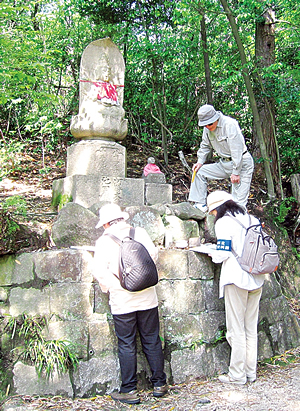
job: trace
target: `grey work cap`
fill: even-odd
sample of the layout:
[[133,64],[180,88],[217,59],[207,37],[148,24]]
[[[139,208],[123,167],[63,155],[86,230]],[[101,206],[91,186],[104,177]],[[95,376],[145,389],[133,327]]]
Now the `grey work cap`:
[[198,124],[200,126],[204,126],[213,123],[220,118],[220,113],[216,111],[212,105],[203,105],[203,106],[199,108],[198,113],[197,112],[199,121]]

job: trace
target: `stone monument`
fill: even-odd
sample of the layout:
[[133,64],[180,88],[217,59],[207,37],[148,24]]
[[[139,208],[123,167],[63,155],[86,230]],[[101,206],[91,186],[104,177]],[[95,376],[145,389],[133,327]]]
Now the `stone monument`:
[[79,91],[79,113],[72,117],[70,128],[72,135],[79,141],[68,148],[67,155],[67,172],[65,178],[54,181],[53,188],[52,205],[61,207],[67,202],[73,201],[87,208],[101,201],[114,202],[124,207],[132,205],[139,206],[146,204],[150,204],[154,202],[172,202],[172,189],[171,185],[164,184],[164,191],[161,184],[157,192],[164,193],[165,198],[158,197],[148,193],[147,184],[143,178],[137,179],[126,178],[126,150],[124,146],[118,143],[127,136],[127,122],[123,105],[125,66],[122,54],[109,37],[91,42],[83,52],[80,68]]
[[93,41],[84,51],[81,62],[79,92],[80,97],[79,104],[79,113],[72,118],[70,130],[72,134],[75,138],[86,139],[100,139],[118,141],[123,140],[127,134],[127,121],[125,118],[125,112],[123,108],[124,80],[125,67],[122,55],[117,47],[109,38]]

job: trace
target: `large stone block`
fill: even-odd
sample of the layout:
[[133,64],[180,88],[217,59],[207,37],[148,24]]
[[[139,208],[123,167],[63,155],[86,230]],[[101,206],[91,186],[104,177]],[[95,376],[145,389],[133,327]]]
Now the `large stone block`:
[[260,361],[267,358],[270,358],[275,354],[273,350],[269,339],[264,331],[259,331],[258,334],[258,360],[260,360]]
[[120,370],[117,355],[112,353],[107,353],[100,358],[93,358],[85,362],[81,361],[79,364],[77,369],[74,374],[74,379],[75,397],[90,397],[96,395],[100,395],[109,394],[120,387]]
[[67,151],[67,170],[66,175],[67,177],[75,175],[84,175],[89,176],[94,175],[98,177],[102,176],[119,177],[123,178],[126,177],[126,148],[116,142],[100,140],[83,140],[70,146]]
[[162,184],[150,183],[146,183],[145,186],[145,204],[151,206],[149,205],[160,204],[167,204],[172,203],[172,185],[170,184]]
[[[272,352],[272,355],[277,355],[291,348],[299,346],[300,334],[300,323],[297,317],[289,311],[287,303],[285,303],[285,298],[278,297],[276,302],[269,309],[269,314],[273,308],[272,316],[268,315],[268,309],[261,303],[259,318],[258,330],[266,335],[269,341]],[[283,313],[280,313],[280,309],[282,309]]]
[[62,320],[77,320],[89,318],[92,314],[92,306],[90,300],[90,295],[91,283],[56,283],[58,284],[53,284],[49,287],[50,299],[50,310],[51,314],[55,314]]
[[290,315],[289,307],[286,298],[282,295],[276,298],[272,299],[265,299],[260,301],[259,317],[262,318],[268,318],[269,323],[272,324],[276,323],[278,320],[282,320],[286,318]]
[[6,302],[8,298],[8,289],[3,287],[0,287],[0,302]]
[[55,282],[92,282],[93,278],[92,273],[93,256],[87,251],[80,251],[68,249],[60,249],[62,250],[47,251],[33,254],[35,266],[35,271],[38,278]]
[[198,221],[205,219],[206,215],[207,214],[193,207],[191,203],[189,202],[183,202],[181,203],[173,204],[169,204],[168,206],[174,215],[183,220],[190,220],[188,219],[200,220]]
[[9,305],[5,303],[1,302],[0,303],[0,315],[3,316],[9,315]]
[[264,283],[263,288],[262,296],[261,298],[262,300],[267,299],[273,299],[281,295],[282,293],[281,287],[274,274],[266,274]]
[[13,371],[14,375],[13,379],[14,381],[14,386],[15,394],[20,395],[43,395],[41,396],[49,395],[56,396],[73,397],[73,392],[72,385],[70,381],[69,374],[65,374],[61,375],[56,372],[54,372],[53,376],[49,379],[42,377],[39,378],[37,374],[34,366],[25,365],[19,361],[14,367]]
[[210,280],[214,278],[214,265],[210,257],[205,254],[200,253],[192,251],[188,251],[188,275],[190,278],[197,279]]
[[196,221],[190,220],[182,220],[175,216],[165,216],[164,218],[166,234],[168,238],[172,238],[173,243],[174,242],[182,240],[187,240],[192,237],[199,237],[200,233],[199,232],[199,227]]
[[173,351],[171,354],[171,367],[175,384],[185,382],[199,378],[205,378],[210,377],[216,374],[216,372],[224,372],[228,367],[226,362],[227,360],[227,355],[224,355],[224,346],[228,345],[224,343],[220,345],[220,350],[215,350],[204,345],[197,346],[193,349],[186,349]]
[[90,299],[94,301],[94,312],[98,314],[105,314],[110,312],[109,301],[109,297],[107,293],[102,292],[98,282],[94,282],[96,283],[93,283],[93,287],[91,290],[92,294],[92,298]]
[[10,293],[9,301],[10,305],[10,315],[15,316],[25,313],[31,316],[44,315],[50,315],[50,297],[49,288],[47,287],[42,290],[32,288],[24,289],[18,287],[12,289]]
[[95,315],[94,313],[92,321],[91,319],[88,324],[89,328],[89,342],[88,351],[90,356],[101,357],[105,351],[111,352],[115,351],[116,353],[117,341],[112,324],[110,324],[105,314],[101,315]]
[[178,349],[187,348],[202,344],[216,344],[219,339],[224,336],[225,324],[225,311],[221,312],[203,312],[199,314],[191,315],[183,315],[179,316],[175,315],[164,317],[165,333],[165,338],[171,346],[176,346]]
[[[145,180],[145,183],[165,184],[166,182],[165,174],[163,173],[149,173],[146,177],[143,173],[142,178],[146,179]],[[158,204],[157,202],[156,204]]]
[[205,307],[205,310],[210,311],[208,312],[215,311],[224,311],[224,298],[220,299],[219,296],[219,282],[214,280],[209,280],[203,281],[199,280],[202,286],[202,290]]
[[13,277],[15,262],[15,257],[11,256],[2,256],[0,259],[0,286],[12,285],[13,283]]
[[14,284],[21,284],[32,281],[34,278],[34,270],[33,255],[35,254],[29,253],[25,253],[16,257],[15,262],[12,279]]
[[68,341],[72,343],[72,352],[79,358],[83,359],[87,359],[88,340],[89,338],[88,328],[88,324],[86,320],[64,321],[58,321],[52,319],[47,326],[43,331],[43,335],[46,340],[61,340]]
[[126,207],[130,205],[137,206],[144,206],[144,179],[124,178],[119,178],[103,177],[100,181],[100,188],[99,197],[96,201],[107,201],[118,204],[122,207]]
[[203,289],[201,281],[183,280],[162,280],[156,287],[161,308],[163,312],[163,316],[170,316],[174,311],[177,315],[188,314],[196,314],[204,311],[206,307]]
[[291,317],[283,321],[279,321],[275,324],[270,326],[269,329],[272,343],[272,347],[275,355],[285,352],[288,348],[295,347],[299,347],[299,340],[300,336],[299,329],[296,333],[294,326],[292,318]]
[[165,231],[164,225],[161,217],[158,211],[151,207],[143,206],[140,207],[136,206],[129,206],[131,207],[126,207],[125,211],[128,212],[129,216],[128,223],[135,227],[139,226],[145,229],[149,235],[152,241],[156,244],[162,244],[164,239]]
[[96,241],[103,232],[104,231],[102,227],[96,229],[95,227],[99,221],[99,217],[97,216],[91,211],[78,204],[72,203],[67,203],[60,211],[57,218],[52,225],[52,239],[59,248],[74,246],[94,246]]
[[169,250],[160,250],[158,259],[157,263],[157,267],[159,274],[159,279],[170,279],[168,280],[177,279],[186,279],[188,274],[188,251],[176,250]]

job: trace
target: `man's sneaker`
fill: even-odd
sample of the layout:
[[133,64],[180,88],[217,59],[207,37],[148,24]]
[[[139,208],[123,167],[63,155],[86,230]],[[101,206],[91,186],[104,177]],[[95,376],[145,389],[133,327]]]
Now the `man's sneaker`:
[[204,204],[196,203],[192,206],[195,208],[205,213],[206,213],[208,209],[206,205]]
[[243,385],[247,382],[245,381],[235,380],[227,374],[223,374],[225,375],[220,375],[218,378],[220,382],[224,383],[228,383],[235,384]]
[[115,400],[115,401],[119,401],[123,403],[132,404],[139,404],[140,402],[140,398],[138,394],[137,390],[133,390],[127,393],[120,392],[114,393],[111,394],[111,398]]
[[154,387],[153,392],[153,396],[156,397],[162,397],[167,394],[168,390],[168,387],[166,383],[165,385],[158,387]]
[[253,377],[247,377],[247,382],[252,383],[256,381],[256,377],[255,376]]

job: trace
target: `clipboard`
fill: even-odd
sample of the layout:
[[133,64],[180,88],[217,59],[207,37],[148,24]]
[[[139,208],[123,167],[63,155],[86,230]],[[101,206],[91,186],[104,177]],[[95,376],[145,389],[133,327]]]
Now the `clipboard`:
[[188,251],[193,251],[195,252],[207,254],[211,254],[212,252],[216,251],[216,244],[209,243],[205,243],[193,248],[188,249],[190,250]]

